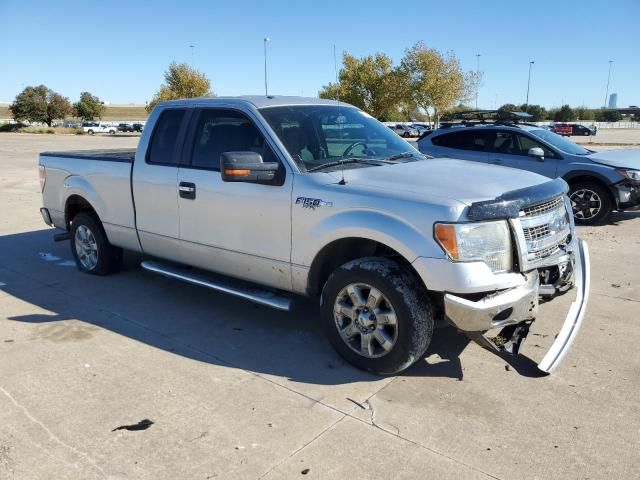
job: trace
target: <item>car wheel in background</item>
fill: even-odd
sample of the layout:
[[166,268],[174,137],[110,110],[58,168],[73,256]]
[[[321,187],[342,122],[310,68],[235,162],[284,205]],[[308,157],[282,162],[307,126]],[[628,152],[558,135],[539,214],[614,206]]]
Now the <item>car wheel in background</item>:
[[86,212],[80,212],[72,219],[70,232],[71,236],[70,242],[72,254],[79,270],[86,273],[98,275],[106,275],[119,270],[122,264],[123,253],[121,249],[110,244],[100,221],[94,214]]
[[89,130],[86,132],[90,135],[94,135],[94,131],[90,129],[91,130]]
[[411,135],[407,132],[404,132],[403,135],[404,138],[409,138],[410,136]]
[[606,188],[595,182],[584,181],[586,182],[578,182],[570,186],[569,197],[573,211],[575,223],[581,225],[594,225],[603,221],[610,214],[612,207],[612,200],[610,195]]
[[114,135],[116,133],[115,130],[109,130],[109,134],[112,135]]
[[348,362],[361,369],[384,375],[395,374],[405,369],[423,356],[431,340],[434,324],[432,310],[425,288],[411,271],[388,258],[368,257],[351,261],[336,269],[330,276],[323,289],[321,299],[321,316],[326,335],[337,352]]

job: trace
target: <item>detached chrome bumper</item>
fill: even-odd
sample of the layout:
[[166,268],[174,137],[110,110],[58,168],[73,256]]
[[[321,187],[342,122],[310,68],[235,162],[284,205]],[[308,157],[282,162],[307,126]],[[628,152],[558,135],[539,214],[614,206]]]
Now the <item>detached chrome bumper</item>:
[[[470,333],[481,332],[495,328],[518,324],[535,319],[538,310],[539,282],[538,272],[535,270],[527,274],[526,281],[523,285],[487,296],[477,301],[470,300],[448,293],[444,295],[445,316],[460,330]],[[561,329],[550,349],[539,364],[539,369],[550,374],[565,356],[581,325],[586,309],[590,285],[590,269],[588,249],[585,242],[578,240],[574,250],[573,282],[576,289],[576,300],[572,303]]]

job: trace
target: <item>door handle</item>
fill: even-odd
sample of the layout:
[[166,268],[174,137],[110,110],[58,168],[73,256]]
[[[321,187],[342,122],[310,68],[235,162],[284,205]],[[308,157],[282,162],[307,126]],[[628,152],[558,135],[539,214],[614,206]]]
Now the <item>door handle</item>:
[[180,182],[178,187],[179,197],[187,199],[196,199],[196,184],[189,182]]

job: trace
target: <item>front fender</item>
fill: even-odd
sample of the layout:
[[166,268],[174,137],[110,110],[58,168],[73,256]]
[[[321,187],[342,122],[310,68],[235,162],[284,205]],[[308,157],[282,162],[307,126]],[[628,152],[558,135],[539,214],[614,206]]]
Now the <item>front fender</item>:
[[[337,240],[348,238],[361,238],[378,242],[396,251],[405,258],[408,262],[412,262],[420,256],[433,257],[444,257],[444,253],[436,244],[430,235],[426,234],[404,220],[379,211],[366,209],[355,209],[338,213],[326,217],[319,221],[309,232],[304,250],[295,255],[294,262],[304,266],[310,266],[318,253],[327,245]],[[294,242],[294,246],[299,243]]]

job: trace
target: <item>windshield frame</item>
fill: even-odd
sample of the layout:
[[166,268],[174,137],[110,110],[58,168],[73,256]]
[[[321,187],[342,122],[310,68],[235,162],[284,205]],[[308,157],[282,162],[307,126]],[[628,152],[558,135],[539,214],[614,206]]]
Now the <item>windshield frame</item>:
[[[541,128],[527,130],[529,133],[539,140],[543,141],[550,146],[559,151],[565,154],[570,155],[584,156],[588,155],[592,152],[575,142],[548,130]],[[574,151],[570,151],[562,147],[562,145],[574,147]],[[543,135],[536,133],[540,131]]]
[[[289,160],[302,174],[311,173],[328,173],[336,170],[361,168],[382,165],[386,163],[402,163],[430,158],[423,154],[419,150],[369,114],[351,105],[337,103],[333,104],[277,105],[267,106],[257,109],[267,127],[273,132],[274,140],[277,139],[282,146],[283,153],[287,154]],[[346,155],[330,155],[329,146],[326,140],[333,138],[321,135],[311,140],[323,141],[326,147],[325,151],[326,157],[303,160],[300,155],[293,154],[279,127],[276,117],[269,114],[275,111],[290,112],[294,117],[298,108],[307,119],[318,115],[317,110],[327,110],[331,113],[339,116],[344,114],[362,116],[356,119],[362,121],[362,128],[373,127],[373,137],[385,142],[385,153],[378,155],[368,155],[363,151],[363,155],[356,155],[352,152]],[[307,171],[322,165],[354,157],[364,160],[361,162],[347,163],[311,172]],[[385,162],[386,157],[409,153],[413,155],[410,155]],[[346,139],[340,133],[337,144]],[[358,142],[350,142],[348,138],[345,142],[354,144]],[[396,146],[390,150],[388,146]],[[323,124],[317,124],[322,128]],[[310,162],[318,162],[316,165]],[[335,125],[329,123],[325,125]],[[365,162],[370,159],[370,163]]]

